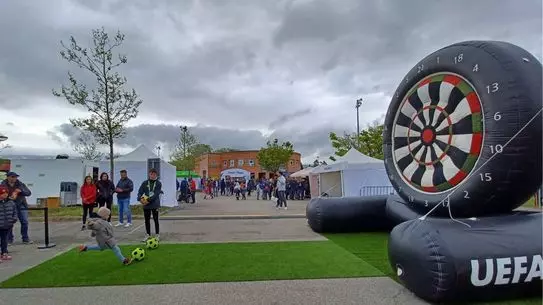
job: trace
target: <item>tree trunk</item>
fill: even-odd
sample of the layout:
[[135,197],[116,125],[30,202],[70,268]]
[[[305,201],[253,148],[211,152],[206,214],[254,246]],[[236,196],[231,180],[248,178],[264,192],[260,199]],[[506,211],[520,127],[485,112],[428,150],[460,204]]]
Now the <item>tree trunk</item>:
[[113,183],[114,179],[114,155],[113,140],[110,134],[109,144],[109,148],[110,164],[110,179]]

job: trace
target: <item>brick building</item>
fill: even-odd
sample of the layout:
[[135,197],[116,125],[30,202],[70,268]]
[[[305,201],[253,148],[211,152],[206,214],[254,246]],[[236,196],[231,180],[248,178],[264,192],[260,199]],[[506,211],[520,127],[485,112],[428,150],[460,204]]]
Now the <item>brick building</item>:
[[[236,151],[217,153],[209,153],[203,155],[197,159],[194,171],[203,177],[219,178],[222,171],[230,169],[242,169],[247,171],[256,178],[264,177],[269,178],[271,173],[264,170],[260,166],[257,158],[258,150],[248,150],[246,151]],[[301,154],[297,152],[294,152],[286,167],[287,172],[292,173],[301,169]]]

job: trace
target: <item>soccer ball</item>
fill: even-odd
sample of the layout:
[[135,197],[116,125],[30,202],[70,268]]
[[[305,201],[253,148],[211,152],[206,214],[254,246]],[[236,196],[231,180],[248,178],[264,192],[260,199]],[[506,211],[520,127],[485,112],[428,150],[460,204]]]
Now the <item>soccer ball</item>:
[[131,254],[132,254],[132,258],[138,261],[140,261],[144,259],[145,257],[145,250],[141,248],[137,248],[133,250]]
[[148,238],[146,241],[146,247],[149,249],[154,249],[158,248],[159,244],[159,242],[157,238],[155,237],[151,237],[153,238]]

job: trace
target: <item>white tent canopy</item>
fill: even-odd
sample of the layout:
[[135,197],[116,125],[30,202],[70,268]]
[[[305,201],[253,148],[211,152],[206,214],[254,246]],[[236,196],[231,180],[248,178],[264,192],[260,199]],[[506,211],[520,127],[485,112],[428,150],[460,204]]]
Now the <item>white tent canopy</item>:
[[114,160],[117,162],[130,161],[143,161],[147,162],[148,159],[157,158],[159,158],[156,154],[144,145],[141,145],[138,147],[133,151],[127,154],[121,156]]
[[[136,196],[140,185],[148,178],[149,163],[149,159],[160,159],[160,176],[159,178],[162,183],[162,189],[163,193],[161,197],[161,204],[164,206],[177,206],[176,189],[176,167],[161,159],[151,150],[144,145],[141,145],[133,151],[114,160],[115,171],[126,170],[129,178],[134,182],[134,190],[131,195],[131,204],[138,204]],[[109,160],[100,162],[100,170],[104,172],[109,172]],[[112,181],[116,184],[118,180],[118,176],[116,176],[116,181]],[[156,164],[152,166],[157,166]]]
[[290,175],[289,177],[294,177],[292,178],[300,177],[304,177],[309,176],[309,174],[316,168],[314,167],[307,167]]
[[331,197],[336,197],[359,196],[377,194],[376,192],[383,193],[390,193],[392,189],[383,161],[365,155],[352,147],[345,155],[339,158],[332,164],[320,166],[314,169],[311,174],[319,174],[319,194],[326,193]]

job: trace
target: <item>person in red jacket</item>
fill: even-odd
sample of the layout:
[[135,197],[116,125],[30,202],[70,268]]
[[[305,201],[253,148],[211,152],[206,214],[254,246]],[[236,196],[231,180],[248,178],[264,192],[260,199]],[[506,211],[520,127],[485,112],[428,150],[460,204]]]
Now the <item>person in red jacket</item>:
[[86,230],[86,223],[87,217],[91,215],[93,211],[94,206],[96,205],[97,195],[97,188],[93,181],[92,176],[86,176],[84,184],[81,186],[80,193],[82,199],[83,213],[82,219],[83,223],[81,230]]

